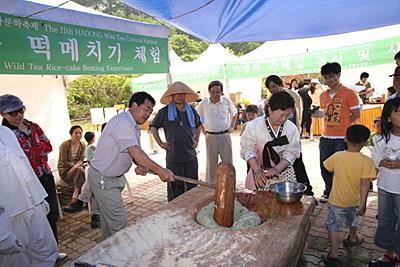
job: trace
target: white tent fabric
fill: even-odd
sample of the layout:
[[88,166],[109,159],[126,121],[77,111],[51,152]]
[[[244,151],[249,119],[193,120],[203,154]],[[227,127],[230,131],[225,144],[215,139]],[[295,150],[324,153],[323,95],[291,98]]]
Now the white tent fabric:
[[175,72],[185,68],[187,66],[187,62],[184,62],[176,53],[172,48],[169,52],[170,70],[170,72]]
[[212,66],[221,65],[234,60],[238,57],[229,52],[220,44],[210,44],[208,48],[195,60],[191,62],[188,62],[175,70],[176,74],[180,74],[191,73],[204,70]]
[[289,40],[273,41],[269,41],[249,53],[238,58],[237,61],[257,60],[267,58],[291,55],[295,54],[312,52],[320,50],[346,46],[366,42],[398,36],[400,32],[400,24],[396,25],[349,33],[320,37],[309,38]]
[[51,76],[27,75],[23,76],[17,75],[0,75],[0,95],[7,94],[12,94],[20,97],[27,109],[24,117],[39,124],[51,141],[53,147],[53,151],[49,156],[49,161],[54,170],[57,162],[59,145],[70,137],[68,133],[71,125],[67,107],[67,103],[64,82],[62,76]]

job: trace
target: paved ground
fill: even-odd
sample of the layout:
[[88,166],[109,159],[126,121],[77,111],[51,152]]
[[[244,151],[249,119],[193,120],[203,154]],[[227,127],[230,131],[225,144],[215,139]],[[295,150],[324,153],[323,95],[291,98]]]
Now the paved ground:
[[[166,185],[155,176],[149,175],[145,177],[137,176],[131,171],[127,176],[131,186],[133,194],[131,198],[126,189],[122,192],[127,212],[129,226],[138,220],[155,212],[166,204]],[[59,221],[59,242],[60,251],[68,253],[68,258],[58,263],[60,265],[78,256],[101,241],[101,233],[99,229],[94,230],[89,227],[90,220],[87,209],[75,214],[64,213],[64,219]],[[367,214],[361,219],[360,232],[365,238],[365,242],[358,247],[350,249],[340,248],[341,258],[346,263],[342,266],[368,266],[368,262],[371,258],[378,257],[383,254],[383,250],[379,249],[373,242],[373,238],[377,224],[376,216],[377,212],[377,192],[369,194]],[[297,265],[298,267],[319,266],[324,266],[321,257],[327,253],[329,247],[327,237],[327,232],[324,226],[327,210],[327,204],[319,204],[315,209],[312,215],[309,236],[300,261]],[[304,161],[317,198],[321,195],[324,185],[319,170],[318,141],[313,142],[306,140],[302,141]],[[239,156],[240,144],[240,137],[234,133],[233,138],[234,164],[237,174],[238,187],[243,187],[246,169],[246,164]],[[199,148],[199,167],[200,177],[204,179],[205,169],[205,151],[204,136],[201,136]],[[71,192],[62,185],[60,199],[63,205],[67,204]],[[150,156],[160,164],[164,164],[165,152],[160,152]],[[150,153],[147,132],[142,132],[142,147]],[[342,234],[343,240],[348,234],[344,230]]]

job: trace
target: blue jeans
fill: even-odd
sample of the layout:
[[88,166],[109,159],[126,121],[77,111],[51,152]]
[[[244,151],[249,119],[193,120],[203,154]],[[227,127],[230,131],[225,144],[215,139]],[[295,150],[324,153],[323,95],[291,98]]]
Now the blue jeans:
[[356,207],[353,207],[343,208],[329,204],[329,208],[327,217],[326,222],[326,227],[328,231],[330,231],[339,232],[343,225],[345,224],[349,229],[352,228],[358,228],[359,220],[358,222],[358,218],[356,215]]
[[384,249],[389,250],[394,250],[398,254],[400,254],[400,231],[399,227],[400,223],[400,194],[396,194],[390,193],[378,187],[378,225],[374,239],[376,245]]
[[320,163],[321,175],[325,183],[325,189],[323,194],[327,196],[329,196],[332,186],[333,176],[333,172],[328,172],[324,166],[323,167],[323,162],[330,157],[330,156],[339,151],[343,151],[347,149],[347,145],[344,141],[344,139],[331,139],[322,137],[321,136],[319,145],[320,157]]

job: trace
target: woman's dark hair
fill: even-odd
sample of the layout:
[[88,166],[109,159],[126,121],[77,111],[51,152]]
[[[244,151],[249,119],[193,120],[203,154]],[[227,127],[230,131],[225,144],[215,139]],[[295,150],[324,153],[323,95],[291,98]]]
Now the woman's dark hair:
[[265,82],[266,89],[267,88],[269,88],[269,84],[272,82],[273,82],[279,86],[281,87],[283,86],[283,82],[281,78],[279,76],[275,75],[272,75],[268,76]]
[[146,99],[152,103],[154,106],[156,102],[155,102],[154,98],[151,95],[146,92],[142,92],[144,91],[140,92],[137,92],[132,95],[129,102],[129,107],[131,107],[134,102],[137,103],[138,106],[142,105],[145,101]]
[[89,131],[84,134],[84,139],[87,140],[85,141],[89,143],[90,142],[94,139],[95,135],[94,132],[91,132]]
[[223,85],[220,81],[216,80],[214,81],[212,81],[208,86],[208,90],[210,93],[210,89],[214,86],[219,86],[221,90],[221,94],[223,91]]
[[298,86],[298,82],[297,79],[292,79],[290,83],[289,89],[293,88],[296,89],[299,87],[295,86],[297,87],[292,87],[293,83],[296,82]]
[[393,111],[394,112],[400,112],[400,97],[398,97],[389,100],[384,104],[381,117],[381,134],[387,144],[390,139],[390,135],[392,130],[393,130],[393,126],[389,118]]
[[267,117],[269,116],[268,107],[273,111],[278,110],[285,110],[290,108],[294,109],[295,107],[295,103],[293,97],[288,93],[284,91],[283,91],[276,93],[271,96],[268,102],[265,106],[264,110]]
[[360,76],[360,80],[363,78],[368,78],[369,76],[370,75],[366,72],[362,72]]
[[335,62],[331,63],[327,63],[321,67],[321,75],[337,74],[341,73],[341,67],[339,63]]
[[69,134],[72,135],[72,134],[74,131],[74,130],[79,128],[82,132],[83,131],[82,127],[79,125],[75,125],[71,127],[69,131]]

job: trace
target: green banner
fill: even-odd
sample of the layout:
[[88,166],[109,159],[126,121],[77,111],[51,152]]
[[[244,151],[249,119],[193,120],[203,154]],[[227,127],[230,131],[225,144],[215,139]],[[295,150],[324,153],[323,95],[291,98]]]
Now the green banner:
[[400,36],[397,37],[371,42],[313,52],[282,57],[278,57],[231,64],[227,64],[227,77],[231,79],[234,78],[242,78],[263,77],[272,74],[281,75],[285,75],[309,73],[319,73],[321,66],[328,62],[336,62],[340,63],[343,69],[350,68],[356,68],[382,64],[393,63],[393,57],[396,52],[400,50]]
[[168,73],[168,39],[138,35],[60,23],[18,17],[7,14],[0,13],[0,74],[73,74],[77,75],[92,74],[117,74]]
[[158,91],[160,90],[165,91],[167,87],[167,82],[166,78],[164,79],[151,82],[141,83],[135,82],[135,80],[133,78],[131,82],[132,87],[132,91],[136,92],[141,91],[145,91],[150,93],[153,92]]
[[[188,84],[192,84],[202,82],[209,82],[213,80],[220,80],[224,79],[224,68],[223,64],[218,66],[214,66],[207,69],[203,71],[191,73],[172,75],[172,82],[180,81]],[[152,81],[153,82],[136,82],[135,79],[132,79],[132,91],[141,91],[154,92],[160,90],[165,90],[167,87],[167,82],[166,77],[165,79]]]
[[209,82],[213,80],[219,80],[224,78],[224,68],[223,64],[218,66],[213,66],[203,71],[192,73],[184,74],[172,75],[172,79],[175,83],[175,81],[179,81],[187,83],[192,83],[205,82],[203,81]]

